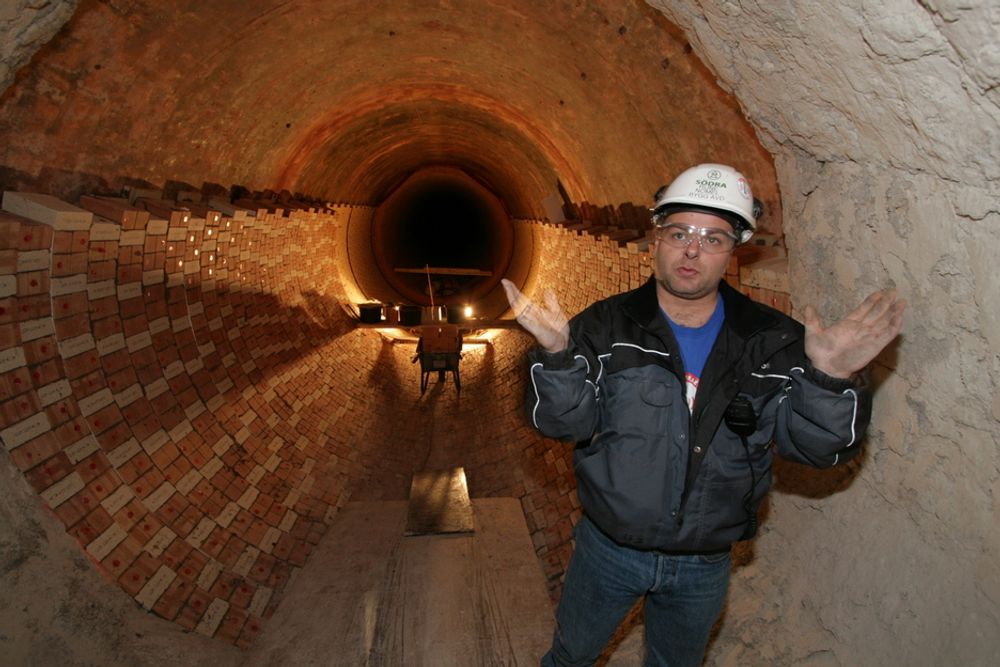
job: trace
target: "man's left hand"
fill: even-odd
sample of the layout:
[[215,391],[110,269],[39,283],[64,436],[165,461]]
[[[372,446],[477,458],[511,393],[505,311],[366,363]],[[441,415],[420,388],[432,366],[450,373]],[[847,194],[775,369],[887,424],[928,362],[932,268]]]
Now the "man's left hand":
[[805,340],[805,351],[813,366],[822,372],[833,377],[848,378],[865,368],[901,331],[905,301],[897,300],[895,290],[881,290],[873,293],[843,319],[826,328],[811,305],[804,310]]

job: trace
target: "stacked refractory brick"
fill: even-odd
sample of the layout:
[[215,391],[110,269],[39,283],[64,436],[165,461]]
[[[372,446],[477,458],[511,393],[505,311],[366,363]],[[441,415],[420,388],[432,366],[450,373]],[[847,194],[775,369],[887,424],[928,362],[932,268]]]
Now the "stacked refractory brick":
[[[108,219],[44,195],[6,193],[0,223],[0,392],[0,438],[14,463],[99,569],[148,609],[187,628],[245,646],[254,640],[293,567],[302,564],[341,499],[343,476],[319,474],[339,462],[329,432],[352,431],[332,424],[342,415],[322,415],[309,407],[318,398],[302,386],[335,386],[318,357],[324,336],[343,333],[335,299],[314,299],[306,307],[296,304],[303,294],[338,290],[324,247],[331,243],[334,215],[309,211],[233,212],[230,217],[209,209],[202,218],[180,210],[163,220],[129,207],[127,201],[83,198]],[[351,402],[345,397],[333,397],[343,407]]]
[[[227,213],[189,202],[185,212],[166,202],[149,202],[153,215],[118,199],[83,197],[80,209],[46,196],[6,193],[0,224],[0,437],[12,460],[101,571],[146,608],[185,627],[242,645],[251,643],[276,605],[293,568],[301,565],[355,482],[366,479],[373,466],[386,467],[390,477],[406,478],[427,444],[419,440],[428,407],[420,402],[408,351],[385,355],[379,336],[357,328],[339,304],[347,300],[335,260],[340,227],[349,216],[371,214],[346,207],[335,212],[230,209]],[[471,350],[463,360],[467,400],[451,407],[445,440],[459,442],[472,491],[521,498],[532,538],[555,597],[570,554],[570,526],[580,514],[572,477],[571,447],[540,437],[523,418],[526,336],[496,337],[490,363]],[[525,221],[537,232],[537,286],[554,288],[567,312],[577,312],[596,299],[641,285],[652,271],[647,239],[624,244],[605,235]],[[788,308],[780,280],[740,286],[763,302]],[[726,278],[735,285],[747,271],[734,260]],[[758,273],[780,277],[784,271],[771,268]],[[378,406],[391,406],[392,420]]]

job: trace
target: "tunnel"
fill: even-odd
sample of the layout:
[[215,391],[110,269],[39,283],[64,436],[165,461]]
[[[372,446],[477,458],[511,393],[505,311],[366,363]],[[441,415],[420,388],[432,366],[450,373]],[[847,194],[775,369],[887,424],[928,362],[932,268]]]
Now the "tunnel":
[[[195,3],[188,0],[16,0],[0,11],[0,184],[4,193],[0,311],[0,440],[0,646],[12,664],[278,664],[287,645],[310,643],[280,620],[302,602],[295,590],[322,587],[313,567],[328,552],[335,561],[386,525],[357,520],[356,508],[405,504],[416,473],[462,467],[474,502],[513,503],[550,613],[558,600],[579,517],[570,444],[545,438],[532,428],[523,403],[531,338],[514,326],[500,281],[508,278],[535,299],[551,288],[568,313],[643,283],[649,275],[649,209],[657,189],[691,164],[730,163],[747,176],[765,209],[755,241],[739,251],[725,279],[750,297],[798,317],[812,304],[828,322],[842,316],[874,288],[894,287],[910,305],[903,335],[873,363],[874,415],[857,460],[822,471],[779,461],[757,539],[736,547],[728,604],[708,646],[708,665],[989,665],[1000,661],[1000,391],[1000,293],[998,285],[1000,202],[1000,13],[995,2],[726,2],[635,0],[319,2],[312,0]],[[413,335],[392,319],[406,305],[433,319],[464,309],[461,392],[445,377],[421,392]],[[641,664],[641,623],[632,617],[605,657],[606,665]],[[361,307],[374,304],[386,321],[361,323]]]

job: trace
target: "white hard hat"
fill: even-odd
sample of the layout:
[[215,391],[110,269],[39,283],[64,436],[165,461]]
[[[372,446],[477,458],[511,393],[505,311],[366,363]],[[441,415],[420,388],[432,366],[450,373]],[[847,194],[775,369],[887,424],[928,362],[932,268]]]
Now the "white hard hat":
[[657,224],[671,212],[688,210],[703,211],[717,215],[729,221],[740,236],[740,243],[748,241],[756,229],[755,201],[748,181],[742,174],[729,165],[706,163],[689,168],[676,177],[673,182],[657,191],[653,211],[653,223]]

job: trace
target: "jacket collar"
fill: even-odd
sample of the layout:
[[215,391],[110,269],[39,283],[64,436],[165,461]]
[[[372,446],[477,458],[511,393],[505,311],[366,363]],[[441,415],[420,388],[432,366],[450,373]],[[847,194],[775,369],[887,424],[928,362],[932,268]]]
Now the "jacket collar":
[[[719,285],[719,292],[724,302],[727,326],[743,339],[749,338],[757,332],[777,325],[782,321],[772,313],[736,290],[723,280]],[[625,311],[638,323],[648,328],[655,328],[656,322],[661,319],[659,304],[657,298],[655,276],[650,276],[647,282],[627,295],[624,305]]]

